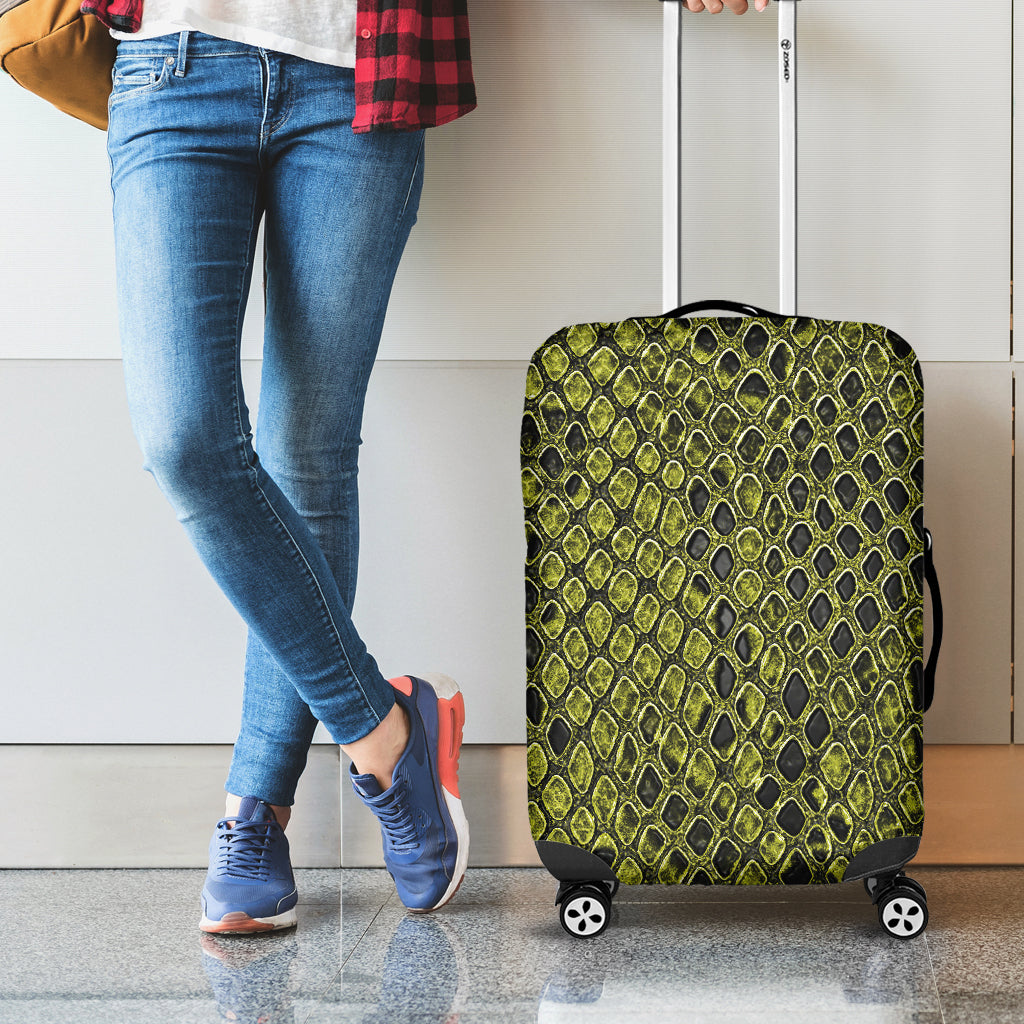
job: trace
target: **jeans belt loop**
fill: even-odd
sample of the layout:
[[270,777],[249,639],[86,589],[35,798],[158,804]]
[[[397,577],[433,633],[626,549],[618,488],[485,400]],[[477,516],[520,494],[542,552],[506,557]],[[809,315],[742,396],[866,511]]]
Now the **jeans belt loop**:
[[185,77],[185,66],[188,36],[189,36],[189,30],[182,30],[179,37],[179,46],[177,63],[175,69],[174,74],[179,77]]

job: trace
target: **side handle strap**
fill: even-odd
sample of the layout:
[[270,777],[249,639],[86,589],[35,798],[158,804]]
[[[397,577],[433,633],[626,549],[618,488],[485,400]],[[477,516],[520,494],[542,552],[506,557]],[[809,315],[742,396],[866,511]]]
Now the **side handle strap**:
[[927,711],[933,702],[935,674],[941,644],[943,629],[943,615],[939,584],[933,561],[933,551],[932,536],[929,530],[925,527],[924,575],[929,588],[932,610],[932,632],[931,649],[923,676],[923,710]]

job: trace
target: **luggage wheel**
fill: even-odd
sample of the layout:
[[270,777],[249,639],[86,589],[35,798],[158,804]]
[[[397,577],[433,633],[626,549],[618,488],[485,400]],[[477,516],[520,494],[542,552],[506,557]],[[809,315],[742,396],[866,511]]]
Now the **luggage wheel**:
[[559,918],[564,931],[578,938],[594,938],[606,929],[610,919],[611,901],[619,885],[618,881],[592,881],[560,882],[555,901],[559,908]]
[[913,938],[923,932],[928,922],[927,893],[920,883],[898,871],[895,875],[865,878],[864,883],[865,889],[878,909],[879,924],[892,936],[903,939]]

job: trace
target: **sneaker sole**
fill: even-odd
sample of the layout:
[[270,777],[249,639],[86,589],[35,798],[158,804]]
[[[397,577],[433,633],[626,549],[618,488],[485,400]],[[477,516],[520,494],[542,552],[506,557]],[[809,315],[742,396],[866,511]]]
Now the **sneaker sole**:
[[202,916],[199,927],[203,932],[218,934],[244,934],[288,928],[297,924],[297,911],[293,908],[283,913],[275,916],[263,918],[252,918],[243,912],[226,913],[222,919],[214,921]]
[[427,914],[439,909],[449,902],[455,895],[464,880],[464,874],[458,878],[453,889],[450,887],[441,901],[432,907],[426,908],[414,908],[406,907],[407,913],[420,914]]
[[413,910],[417,913],[426,913],[439,908],[449,902],[462,883],[468,865],[469,837],[468,823],[458,789],[458,763],[465,717],[463,698],[458,686],[452,678],[439,672],[416,676],[430,685],[437,695],[438,705],[439,752],[437,769],[445,801],[457,838],[457,857],[452,879],[441,899],[431,907]]

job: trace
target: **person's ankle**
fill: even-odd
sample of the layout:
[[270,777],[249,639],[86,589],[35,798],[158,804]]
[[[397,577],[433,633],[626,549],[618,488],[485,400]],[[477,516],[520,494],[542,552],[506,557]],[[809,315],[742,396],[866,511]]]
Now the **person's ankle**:
[[371,733],[352,744],[342,745],[342,749],[351,759],[358,774],[374,776],[383,791],[390,788],[393,783],[393,772],[408,744],[411,733],[411,725],[408,714],[402,706],[396,701],[389,713]]
[[[228,793],[226,797],[225,804],[225,818],[235,822],[240,808],[242,797]],[[284,832],[290,819],[292,807],[273,805],[267,805],[270,806],[279,825]]]

